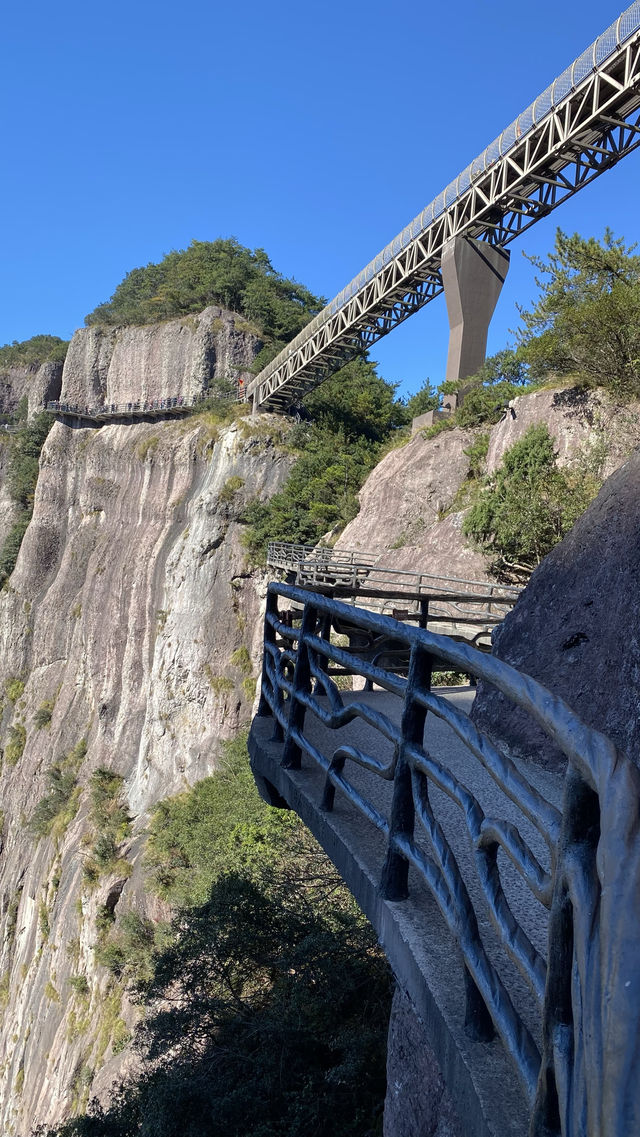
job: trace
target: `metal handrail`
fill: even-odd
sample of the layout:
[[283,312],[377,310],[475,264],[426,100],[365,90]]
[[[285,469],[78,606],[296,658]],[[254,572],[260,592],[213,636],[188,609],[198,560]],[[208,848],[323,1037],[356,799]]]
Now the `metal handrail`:
[[81,404],[57,400],[48,402],[45,409],[51,413],[67,415],[101,421],[112,417],[137,416],[166,413],[171,414],[185,412],[206,403],[210,396],[201,394],[190,396],[179,395],[149,400],[134,400],[122,403],[107,402],[99,404]]
[[[283,768],[296,772],[296,786],[302,786],[306,771],[321,770],[324,785],[317,810],[332,811],[336,792],[384,837],[386,857],[379,881],[381,898],[399,902],[409,897],[409,866],[431,893],[463,956],[468,1005],[482,1039],[496,1032],[515,1067],[531,1110],[531,1134],[584,1137],[584,1116],[591,1117],[589,1132],[608,1137],[630,1137],[629,1120],[640,1117],[640,1056],[635,1045],[640,1024],[640,975],[635,954],[640,934],[640,773],[603,734],[584,725],[564,701],[527,675],[468,646],[290,585],[269,585],[259,717],[272,716]],[[538,789],[522,764],[516,764],[457,707],[430,689],[430,673],[436,662],[491,684],[510,703],[527,712],[558,748],[567,764],[562,814]],[[422,738],[428,714],[445,722],[467,749],[469,766],[479,765],[522,817],[520,824],[486,815],[473,791],[433,751]],[[402,645],[410,657],[407,677],[331,643],[332,622],[344,622]],[[505,855],[534,903],[549,911],[548,956],[533,945],[502,887]],[[428,787],[434,787],[459,807],[458,817],[469,842],[482,892],[478,901],[444,831]],[[328,673],[330,664],[349,670],[404,700],[401,724],[355,694],[347,701]],[[321,749],[313,735],[313,722],[336,732],[353,720],[364,722],[394,747],[390,760],[339,740]],[[488,917],[503,951],[527,983],[539,1011],[535,1030],[518,1009],[520,995],[486,941]],[[354,775],[358,769],[393,785],[391,805],[384,810]],[[300,627],[281,619],[280,602],[301,606]]]

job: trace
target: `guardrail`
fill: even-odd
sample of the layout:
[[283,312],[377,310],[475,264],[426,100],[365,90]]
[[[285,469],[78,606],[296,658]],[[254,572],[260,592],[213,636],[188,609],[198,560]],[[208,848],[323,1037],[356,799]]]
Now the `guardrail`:
[[123,403],[83,404],[71,403],[63,401],[52,401],[46,404],[46,410],[53,414],[68,415],[102,422],[115,417],[130,417],[178,415],[194,408],[206,401],[202,395],[188,397],[178,396],[153,400],[133,401]]
[[[317,547],[272,543],[268,546],[267,563],[293,576],[296,585],[356,603],[371,610],[385,612],[397,618],[416,622],[423,628],[436,624],[439,630],[480,647],[490,650],[492,630],[515,604],[521,591],[520,587],[472,580],[423,572],[394,569],[377,563],[380,555],[356,550],[338,550],[321,546]],[[402,611],[400,603],[408,606]]]
[[[489,1066],[498,1060],[489,1042],[496,1034],[521,1084],[534,1137],[628,1137],[640,1131],[640,969],[636,960],[640,933],[640,771],[600,733],[585,726],[564,702],[525,674],[468,646],[292,586],[271,584],[268,590],[261,697],[250,738],[251,759],[263,785],[271,786],[274,802],[306,809],[306,819],[336,860],[340,824],[357,835],[357,860],[365,856],[366,829],[378,835],[383,848],[372,874],[377,880],[376,900],[364,889],[362,902],[390,955],[408,950],[406,934],[401,949],[391,927],[411,901],[423,910],[423,936],[431,930],[433,900],[460,953],[466,996],[466,1028],[478,1042],[487,1042]],[[526,711],[553,740],[567,763],[561,810],[536,785],[535,767],[513,761],[457,707],[430,688],[434,665],[461,670],[497,688],[505,698]],[[331,642],[333,622],[349,622],[368,634],[395,640],[410,657],[406,677]],[[400,723],[375,706],[375,697],[338,690],[330,668],[356,674],[403,701]],[[466,749],[464,770],[453,772],[429,743],[429,722],[443,722]],[[496,788],[505,807],[502,816],[487,814],[473,785],[478,771]],[[356,722],[374,734],[367,748],[344,741],[341,730]],[[439,1054],[445,1072],[464,1080],[470,1059],[455,1068],[449,1038]],[[281,603],[300,605],[302,619],[297,627],[280,617]],[[443,817],[447,801],[457,807],[455,825]],[[463,834],[472,858],[471,868],[459,852]],[[321,819],[338,810],[331,833]],[[264,720],[272,721],[273,734],[267,742]]]

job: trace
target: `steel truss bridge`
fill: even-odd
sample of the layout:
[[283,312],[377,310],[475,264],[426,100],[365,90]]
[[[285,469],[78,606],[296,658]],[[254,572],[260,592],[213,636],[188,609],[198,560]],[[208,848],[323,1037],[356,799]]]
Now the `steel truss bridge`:
[[442,292],[441,260],[445,244],[457,236],[478,239],[502,248],[640,145],[640,4],[637,0],[590,46],[347,285],[247,387],[245,398],[253,400],[254,409],[283,411]]

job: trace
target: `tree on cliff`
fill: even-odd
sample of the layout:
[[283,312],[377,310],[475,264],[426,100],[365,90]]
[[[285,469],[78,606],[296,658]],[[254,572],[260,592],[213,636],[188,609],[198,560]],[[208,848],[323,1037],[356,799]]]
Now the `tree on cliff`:
[[296,281],[286,278],[274,269],[265,250],[244,248],[234,237],[211,242],[194,240],[187,249],[169,252],[160,262],[131,270],[117,287],[111,299],[95,308],[85,319],[85,324],[145,324],[200,311],[208,305],[217,304],[246,316],[269,343],[278,348],[295,336],[322,307],[325,302]]
[[608,387],[617,397],[630,398],[640,396],[640,256],[634,254],[635,246],[627,246],[607,228],[602,242],[574,234],[570,236],[557,229],[554,249],[547,259],[530,258],[541,275],[536,279],[541,294],[532,309],[520,311],[525,328],[519,333],[519,356],[530,366],[533,376],[545,377],[550,373],[575,376],[590,385]]
[[374,362],[356,358],[306,397],[304,403],[305,419],[290,431],[287,441],[298,457],[282,490],[265,503],[256,501],[247,508],[243,519],[248,526],[244,541],[254,561],[262,560],[269,540],[314,545],[322,535],[337,526],[343,526],[358,513],[357,492],[381,456],[382,447],[408,419],[407,407],[395,398],[395,386],[376,374]]
[[507,450],[501,467],[486,480],[463,522],[463,531],[488,558],[490,571],[502,580],[525,581],[536,566],[566,534],[599,490],[599,452],[584,455],[582,461],[569,469],[557,466],[554,442],[545,423],[530,427],[520,440]]

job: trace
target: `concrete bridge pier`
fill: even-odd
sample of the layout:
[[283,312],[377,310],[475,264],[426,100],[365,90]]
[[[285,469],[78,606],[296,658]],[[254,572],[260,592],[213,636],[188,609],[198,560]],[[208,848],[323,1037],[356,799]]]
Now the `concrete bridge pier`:
[[[449,348],[445,380],[454,382],[472,375],[484,364],[489,325],[508,270],[510,253],[486,242],[457,236],[444,245],[441,266],[441,270],[450,327]],[[456,398],[459,403],[464,392],[463,387]]]

